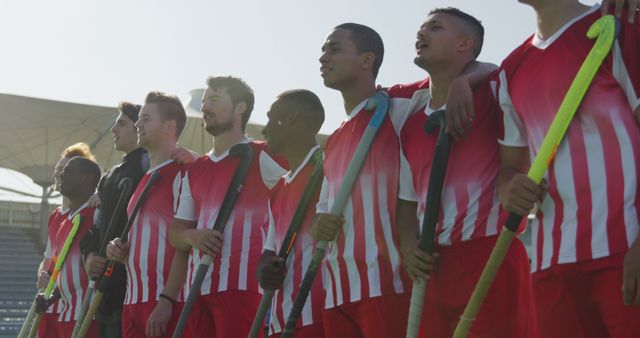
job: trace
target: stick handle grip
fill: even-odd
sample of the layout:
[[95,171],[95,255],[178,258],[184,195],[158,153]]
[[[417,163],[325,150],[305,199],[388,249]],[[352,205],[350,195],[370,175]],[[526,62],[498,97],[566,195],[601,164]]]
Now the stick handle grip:
[[191,287],[186,300],[175,329],[172,336],[174,338],[178,338],[182,337],[187,325],[189,315],[197,298],[200,294],[200,290],[206,274],[212,262],[212,257],[208,255],[204,255],[199,265]]
[[93,319],[98,310],[100,304],[104,295],[102,292],[98,291],[95,296],[88,309],[86,314],[78,333],[77,338],[84,338],[89,330],[93,321]]
[[264,320],[266,313],[271,305],[275,292],[274,290],[264,290],[264,293],[260,303],[253,322],[249,333],[248,338],[257,338],[264,326]]
[[[36,304],[36,302],[34,299],[31,306],[19,333],[18,338],[26,338],[30,331],[32,321],[34,320]],[[44,289],[38,289],[36,296],[44,291]]]
[[406,338],[417,338],[418,336],[422,318],[424,299],[426,291],[427,284],[427,280],[419,280],[413,282],[412,292],[410,302],[409,315],[408,320]]

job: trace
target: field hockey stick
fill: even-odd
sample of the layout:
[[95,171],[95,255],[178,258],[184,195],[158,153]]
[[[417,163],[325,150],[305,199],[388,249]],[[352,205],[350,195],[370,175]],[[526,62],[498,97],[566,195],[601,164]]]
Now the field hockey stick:
[[[528,176],[536,185],[540,183],[549,165],[553,160],[557,150],[578,108],[599,68],[611,49],[616,35],[616,22],[613,16],[607,15],[602,17],[592,24],[587,33],[587,38],[596,39],[594,45],[583,62],[560,106],[544,139],[531,167],[528,172]],[[462,338],[466,337],[490,287],[505,257],[511,243],[517,234],[517,229],[523,217],[514,213],[510,213],[506,224],[500,234],[469,301],[454,332],[453,338]]]
[[[444,182],[450,149],[451,143],[451,136],[445,132],[446,127],[445,112],[442,110],[438,110],[430,115],[425,124],[425,132],[432,134],[439,125],[439,132],[434,154],[429,178],[428,189],[426,197],[426,206],[422,224],[422,230],[419,243],[419,248],[430,256],[433,252],[435,232],[440,210],[441,202],[441,194]],[[425,295],[428,280],[419,279],[414,281],[410,303],[406,337],[409,338],[417,338],[421,322]]]

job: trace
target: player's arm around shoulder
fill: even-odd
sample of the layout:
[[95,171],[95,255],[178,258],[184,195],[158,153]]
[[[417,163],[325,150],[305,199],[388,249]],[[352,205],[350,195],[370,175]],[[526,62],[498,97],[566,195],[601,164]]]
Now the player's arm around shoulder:
[[470,130],[475,114],[473,104],[473,90],[485,82],[490,75],[498,69],[497,65],[476,61],[472,61],[466,66],[464,72],[450,83],[448,92],[446,106],[446,119],[447,131],[457,140],[461,139],[467,135]]

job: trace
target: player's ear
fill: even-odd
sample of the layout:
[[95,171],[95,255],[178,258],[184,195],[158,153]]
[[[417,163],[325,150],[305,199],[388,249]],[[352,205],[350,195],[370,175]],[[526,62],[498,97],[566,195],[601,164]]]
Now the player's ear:
[[376,55],[372,52],[363,52],[361,56],[361,65],[362,69],[373,69],[375,61]]
[[246,112],[247,108],[248,108],[246,102],[242,101],[241,101],[237,103],[234,108],[234,113],[238,114],[242,114]]
[[475,45],[475,41],[474,40],[471,36],[467,35],[464,35],[460,40],[458,44],[458,51],[462,53],[463,52],[465,52],[470,51],[473,55],[473,50]]

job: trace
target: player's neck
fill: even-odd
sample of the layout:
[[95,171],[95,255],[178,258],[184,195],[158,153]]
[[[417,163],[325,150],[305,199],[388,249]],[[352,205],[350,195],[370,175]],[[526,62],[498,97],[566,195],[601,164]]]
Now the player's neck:
[[302,139],[296,141],[294,146],[288,147],[284,153],[290,168],[293,173],[302,163],[308,154],[311,149],[317,145],[317,143],[314,136],[314,138]]
[[247,139],[244,133],[239,129],[233,129],[219,135],[213,137],[213,150],[216,157],[221,155],[235,145]]
[[176,149],[176,145],[175,141],[171,140],[166,140],[168,141],[164,143],[152,148],[147,148],[148,156],[149,156],[150,168],[154,168],[163,163],[171,159],[171,155]]
[[534,10],[536,11],[537,21],[537,34],[539,38],[546,40],[554,34],[568,22],[587,11],[590,7],[582,4],[574,0],[556,0],[534,6]]
[[367,80],[368,81],[359,81],[362,83],[356,83],[353,85],[346,88],[340,89],[341,93],[343,97],[343,102],[346,114],[350,114],[353,109],[359,104],[366,99],[374,95],[376,89],[375,82]]
[[450,85],[453,81],[463,73],[465,65],[463,64],[458,65],[454,64],[444,65],[435,68],[439,69],[429,73],[429,86],[431,102],[430,103],[430,107],[434,109],[441,107],[446,104]]
[[71,213],[73,213],[77,210],[84,204],[85,204],[91,195],[91,193],[87,191],[82,191],[84,192],[79,192],[77,196],[67,196],[69,202],[68,207]]
[[69,205],[70,203],[68,198],[64,196],[62,198],[61,208],[64,209],[69,209]]

